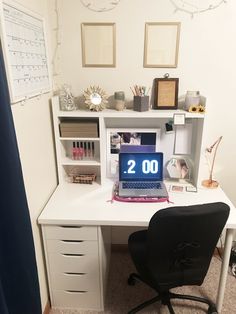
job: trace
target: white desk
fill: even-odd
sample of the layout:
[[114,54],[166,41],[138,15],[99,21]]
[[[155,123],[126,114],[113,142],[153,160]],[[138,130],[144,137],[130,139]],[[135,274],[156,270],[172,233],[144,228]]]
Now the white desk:
[[[153,214],[158,210],[167,207],[189,205],[221,201],[227,203],[230,207],[231,211],[226,226],[225,250],[221,269],[220,280],[217,295],[217,306],[219,313],[222,307],[227,275],[229,261],[234,232],[236,228],[236,209],[221,189],[219,188],[211,190],[199,187],[198,192],[169,192],[170,201],[174,204],[165,202],[161,203],[127,203],[114,201],[112,204],[110,201],[112,196],[111,185],[111,181],[101,187],[101,186],[95,184],[90,186],[86,185],[81,185],[79,190],[77,184],[65,184],[58,187],[38,219],[39,223],[43,225],[43,228],[48,225],[67,226],[148,226],[149,221]],[[101,248],[101,236],[98,237],[99,254],[106,251]],[[100,267],[100,271],[107,267],[105,259]],[[51,292],[53,289],[49,279],[49,286]],[[100,283],[100,290],[105,288]],[[47,259],[47,248],[45,248],[46,258]],[[44,233],[44,241],[47,240]],[[101,309],[104,303],[101,301]],[[46,267],[50,268],[48,262]],[[47,274],[50,276],[49,269]]]

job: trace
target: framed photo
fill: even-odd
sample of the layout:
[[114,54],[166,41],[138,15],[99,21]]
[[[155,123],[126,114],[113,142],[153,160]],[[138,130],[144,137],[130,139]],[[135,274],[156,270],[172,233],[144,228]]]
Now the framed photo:
[[173,68],[177,67],[178,59],[179,42],[180,32],[180,22],[165,22],[161,23],[145,23],[145,31],[144,54],[144,67],[159,68]]
[[82,63],[83,67],[116,67],[116,48],[115,27],[115,23],[82,23],[81,26],[82,51]]
[[107,158],[106,162],[107,168],[107,177],[118,177],[119,152],[153,152],[157,151],[157,150],[160,145],[160,129],[151,129],[147,128],[143,129],[135,128],[136,129],[126,128],[107,128],[107,152],[106,156]]
[[154,104],[153,109],[177,109],[178,105],[178,89],[179,79],[177,78],[156,78],[154,81],[155,86],[154,89]]

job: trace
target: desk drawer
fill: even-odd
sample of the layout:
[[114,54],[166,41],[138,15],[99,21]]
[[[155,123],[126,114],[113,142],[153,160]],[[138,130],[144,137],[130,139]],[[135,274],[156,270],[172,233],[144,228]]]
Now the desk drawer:
[[74,254],[95,255],[99,256],[98,255],[98,243],[97,241],[93,241],[73,240],[61,240],[55,239],[57,240],[51,239],[49,239],[45,242],[47,242],[47,251],[50,253]]
[[73,273],[65,272],[57,273],[53,272],[51,275],[51,279],[52,289],[61,290],[85,291],[94,292],[99,292],[99,276],[98,272],[94,271],[96,272],[84,273]]
[[44,230],[45,238],[48,239],[52,239],[71,240],[97,240],[97,227],[91,226],[69,226],[65,225],[57,226],[50,226],[46,225],[48,226],[44,226]]
[[100,296],[98,293],[94,292],[81,291],[65,290],[53,290],[52,295],[52,307],[60,307],[67,308],[65,307],[71,308],[84,309],[88,310],[89,309],[94,309],[98,310],[101,309],[101,305]]
[[57,273],[64,272],[85,273],[97,274],[99,270],[99,266],[98,255],[94,253],[94,256],[90,255],[71,255],[56,253],[48,253],[48,258],[50,270],[51,274],[53,272]]

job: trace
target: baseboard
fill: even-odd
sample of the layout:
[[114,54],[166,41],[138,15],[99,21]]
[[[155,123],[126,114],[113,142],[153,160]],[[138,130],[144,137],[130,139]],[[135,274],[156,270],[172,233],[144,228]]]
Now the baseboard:
[[43,314],[49,314],[50,312],[50,304],[48,300],[47,302],[45,308],[43,312]]

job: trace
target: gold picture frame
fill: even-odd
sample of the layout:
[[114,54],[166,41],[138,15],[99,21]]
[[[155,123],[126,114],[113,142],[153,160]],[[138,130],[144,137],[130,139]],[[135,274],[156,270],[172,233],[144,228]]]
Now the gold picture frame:
[[82,67],[116,67],[116,27],[115,23],[81,23],[82,59]]
[[144,54],[144,61],[143,66],[153,68],[176,68],[178,63],[179,40],[180,36],[180,30],[181,22],[153,22],[151,23],[145,23],[145,31]]

